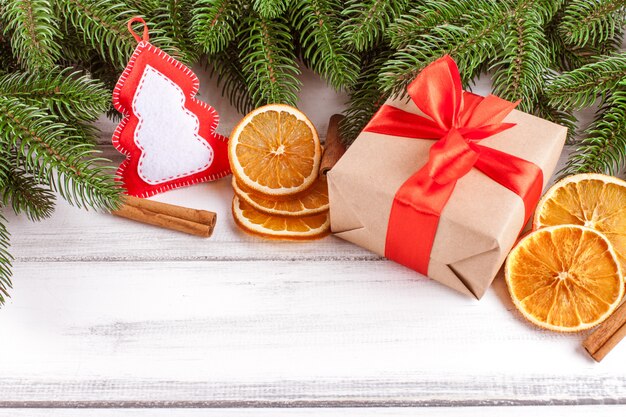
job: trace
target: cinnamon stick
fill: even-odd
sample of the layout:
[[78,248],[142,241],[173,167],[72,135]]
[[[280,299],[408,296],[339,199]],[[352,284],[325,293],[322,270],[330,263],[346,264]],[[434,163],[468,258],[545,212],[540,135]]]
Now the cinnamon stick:
[[626,302],[621,304],[609,318],[605,321],[583,342],[583,346],[596,362],[600,362],[626,335]]
[[126,196],[123,205],[111,213],[117,216],[160,227],[202,237],[211,237],[216,223],[216,213],[203,210],[199,210],[128,196]]
[[339,128],[339,124],[344,117],[343,115],[336,114],[330,117],[325,144],[325,150],[321,162],[319,172],[320,176],[325,176],[328,172],[337,162],[346,151],[346,147],[340,142]]
[[125,196],[125,204],[131,206],[170,216],[179,218],[198,223],[203,223],[211,226],[215,226],[216,220],[216,213],[208,211],[179,206],[131,196]]

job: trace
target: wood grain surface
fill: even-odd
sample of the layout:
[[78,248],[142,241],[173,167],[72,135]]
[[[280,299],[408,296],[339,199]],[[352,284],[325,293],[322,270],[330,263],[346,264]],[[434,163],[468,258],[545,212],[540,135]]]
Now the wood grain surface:
[[[0,310],[0,408],[0,416],[123,416],[200,415],[180,407],[243,408],[205,412],[201,415],[275,415],[413,415],[413,409],[348,409],[343,407],[403,407],[420,406],[457,407],[420,411],[420,415],[460,415],[464,411],[481,415],[524,415],[524,405],[554,405],[533,409],[533,415],[547,415],[548,410],[565,415],[624,415],[624,406],[589,408],[595,405],[626,404],[626,346],[619,346],[599,365],[589,358],[580,344],[585,334],[566,335],[544,331],[529,325],[513,307],[501,276],[481,301],[469,299],[396,264],[334,237],[308,243],[267,242],[239,232],[230,216],[230,179],[160,194],[156,200],[217,212],[218,222],[212,238],[205,240],[140,224],[101,213],[80,211],[61,201],[53,218],[35,224],[7,212],[15,261],[14,291],[6,306]],[[300,106],[310,113],[322,133],[329,116],[341,109],[342,100],[309,74],[304,76],[306,101]],[[202,95],[223,114],[224,134],[239,118],[216,94],[210,82],[202,81],[211,88]],[[168,411],[78,410],[49,410],[57,407],[108,408],[172,407]],[[104,154],[121,160],[108,145],[103,145]],[[488,79],[478,86],[477,92],[488,91]],[[115,124],[103,122],[103,130],[109,133]]]

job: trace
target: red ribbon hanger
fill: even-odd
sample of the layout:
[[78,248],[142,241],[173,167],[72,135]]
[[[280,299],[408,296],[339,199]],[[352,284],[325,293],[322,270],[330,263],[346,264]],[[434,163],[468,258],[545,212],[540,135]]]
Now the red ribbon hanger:
[[513,127],[515,124],[503,123],[504,118],[519,104],[509,102],[493,95],[482,97],[463,91],[460,75],[455,62],[450,56],[444,56],[424,69],[407,88],[408,96],[427,117],[405,111],[389,105],[383,105],[363,131],[417,139],[437,140],[430,148],[429,161],[407,180],[396,192],[389,219],[386,239],[385,256],[426,275],[441,213],[452,193],[458,180],[475,168],[522,198],[525,205],[525,223],[530,217],[534,208],[540,197],[543,185],[543,173],[537,165],[512,155],[478,144],[481,140]]

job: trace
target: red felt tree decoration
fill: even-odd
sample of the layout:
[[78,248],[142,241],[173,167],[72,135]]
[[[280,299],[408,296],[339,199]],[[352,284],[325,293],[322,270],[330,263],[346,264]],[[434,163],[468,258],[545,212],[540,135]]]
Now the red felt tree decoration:
[[[128,158],[119,167],[118,174],[129,195],[145,197],[167,190],[200,182],[218,179],[230,173],[227,152],[227,138],[215,132],[218,122],[218,114],[212,107],[195,98],[199,87],[198,78],[191,70],[158,48],[148,42],[148,29],[143,19],[136,17],[129,22],[128,26],[138,45],[112,93],[115,108],[123,114],[123,119],[116,129],[112,139],[114,147]],[[133,31],[131,25],[136,22],[144,23],[144,29],[142,39]]]

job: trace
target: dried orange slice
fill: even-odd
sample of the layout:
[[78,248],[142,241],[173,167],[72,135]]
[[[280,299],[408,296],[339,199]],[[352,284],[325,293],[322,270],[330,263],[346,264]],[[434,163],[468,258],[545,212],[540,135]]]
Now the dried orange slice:
[[319,177],[310,188],[287,199],[286,198],[278,199],[252,192],[254,191],[238,182],[233,176],[232,185],[236,195],[254,208],[271,215],[288,216],[306,216],[320,213],[329,210],[328,188],[326,180]]
[[590,228],[571,225],[563,225],[544,228],[531,233],[522,239],[510,253],[505,264],[505,278],[514,304],[527,319],[536,325],[552,330],[571,332],[587,329],[601,323],[616,309],[623,296],[624,282],[617,257],[608,239],[600,233]]
[[269,195],[286,195],[298,193],[312,185],[317,176],[322,152],[318,135],[313,125],[305,115],[295,108],[285,105],[273,104],[258,108],[245,116],[232,132],[229,142],[229,159],[233,173],[242,184],[258,192]]
[[540,201],[536,210],[533,223],[535,229],[543,227],[564,224],[580,225],[592,228],[600,232],[608,238],[621,264],[622,274],[626,274],[626,182],[611,176],[599,174],[578,174],[563,179],[550,188]]
[[313,239],[325,236],[329,232],[330,222],[328,212],[303,217],[274,216],[261,212],[255,209],[250,205],[234,195],[232,207],[233,216],[237,224],[246,231],[260,236],[265,237],[293,240],[300,240]]

